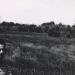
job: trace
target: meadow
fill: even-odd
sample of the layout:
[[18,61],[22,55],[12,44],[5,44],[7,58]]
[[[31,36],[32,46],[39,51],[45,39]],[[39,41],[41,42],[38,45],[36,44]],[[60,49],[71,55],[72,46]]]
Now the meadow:
[[4,57],[2,66],[1,66],[3,70],[9,72],[7,71],[12,72],[13,75],[75,75],[75,39],[73,38],[56,37],[44,36],[35,34],[38,36],[36,36],[32,34],[27,35],[25,34],[21,34],[3,33],[4,34],[0,34],[0,38],[4,39],[6,42],[6,48],[7,52]]

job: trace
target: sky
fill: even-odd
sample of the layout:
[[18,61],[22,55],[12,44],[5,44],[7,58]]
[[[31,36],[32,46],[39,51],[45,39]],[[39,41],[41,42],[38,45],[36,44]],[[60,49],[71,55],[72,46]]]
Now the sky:
[[38,25],[42,23],[53,21],[56,23],[62,22],[64,24],[68,24],[72,25],[75,24],[75,0],[0,0],[0,22],[5,21],[12,22],[28,24],[38,24]]

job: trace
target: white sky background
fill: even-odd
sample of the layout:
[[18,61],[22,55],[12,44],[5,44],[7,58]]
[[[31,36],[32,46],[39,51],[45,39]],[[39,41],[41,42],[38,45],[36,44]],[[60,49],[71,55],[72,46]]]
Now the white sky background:
[[0,20],[3,21],[9,21],[7,22],[13,21],[11,22],[25,23],[32,24],[32,23],[36,24],[40,24],[46,22],[55,21],[55,23],[57,23],[61,22],[65,24],[75,24],[75,0],[0,0],[0,16],[1,16]]

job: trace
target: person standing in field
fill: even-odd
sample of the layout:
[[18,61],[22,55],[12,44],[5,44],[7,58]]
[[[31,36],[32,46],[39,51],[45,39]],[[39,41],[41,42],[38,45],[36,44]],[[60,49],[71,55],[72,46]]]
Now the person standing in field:
[[2,63],[4,56],[6,52],[5,47],[5,41],[2,39],[0,39],[0,65],[2,65]]

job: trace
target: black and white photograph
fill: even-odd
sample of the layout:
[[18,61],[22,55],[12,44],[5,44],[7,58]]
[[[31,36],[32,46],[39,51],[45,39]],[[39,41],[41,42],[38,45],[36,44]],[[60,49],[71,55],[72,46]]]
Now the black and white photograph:
[[75,0],[0,0],[0,75],[75,75]]

